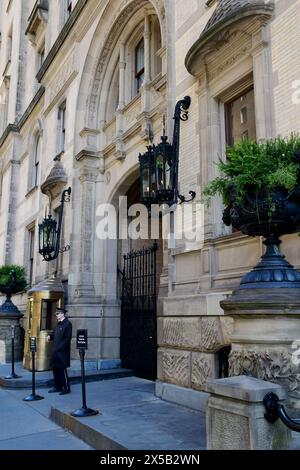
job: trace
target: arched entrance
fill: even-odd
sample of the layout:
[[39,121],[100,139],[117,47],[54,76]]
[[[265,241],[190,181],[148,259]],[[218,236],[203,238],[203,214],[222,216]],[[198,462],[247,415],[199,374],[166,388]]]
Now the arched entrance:
[[[122,367],[134,370],[138,376],[150,379],[156,379],[157,375],[157,301],[159,285],[159,280],[162,268],[162,238],[154,240],[150,238],[150,221],[148,218],[148,238],[119,240],[119,265],[120,281],[119,288],[121,303],[121,320],[120,353]],[[132,205],[140,202],[139,180],[136,180],[129,189],[127,193],[128,208]]]

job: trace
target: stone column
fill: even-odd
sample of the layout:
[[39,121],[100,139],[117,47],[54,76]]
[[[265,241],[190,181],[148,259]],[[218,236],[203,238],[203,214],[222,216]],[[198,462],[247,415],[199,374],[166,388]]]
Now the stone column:
[[279,419],[274,423],[269,423],[264,416],[266,410],[263,403],[263,399],[267,393],[272,392],[276,394],[282,402],[286,397],[286,393],[280,386],[250,377],[244,376],[238,377],[212,380],[207,386],[207,391],[211,393],[208,402],[206,416],[207,450],[285,450],[290,448],[291,444],[291,432]]
[[94,276],[95,269],[94,252],[96,208],[95,206],[96,196],[96,182],[99,172],[99,158],[97,153],[83,149],[76,157],[78,163],[79,175],[79,180],[73,182],[72,201],[72,211],[73,223],[71,240],[69,286],[69,291],[68,314],[73,326],[73,336],[71,354],[73,368],[79,367],[79,357],[75,346],[76,328],[88,328],[89,346],[86,356],[87,362],[87,368],[93,369],[97,369],[97,363],[100,356],[100,298],[95,295]]
[[68,315],[73,325],[73,337],[71,349],[71,366],[74,370],[80,368],[79,356],[75,346],[76,329],[85,327],[88,331],[88,349],[86,353],[86,369],[94,369],[115,368],[120,366],[119,338],[120,334],[120,312],[115,290],[117,272],[116,255],[117,245],[116,240],[103,240],[97,236],[96,225],[100,222],[97,213],[97,205],[106,202],[104,177],[101,173],[103,169],[103,154],[84,149],[75,157],[78,163],[78,171],[72,182],[72,235],[70,241],[70,261],[68,299]]
[[74,208],[74,214],[78,214],[78,223],[80,223],[80,230],[79,234],[80,240],[80,251],[75,255],[79,257],[79,277],[74,294],[74,298],[86,299],[88,302],[94,295],[95,291],[93,283],[94,242],[95,232],[95,188],[99,170],[99,159],[97,155],[92,152],[82,151],[76,158],[79,164],[80,196],[80,208]]

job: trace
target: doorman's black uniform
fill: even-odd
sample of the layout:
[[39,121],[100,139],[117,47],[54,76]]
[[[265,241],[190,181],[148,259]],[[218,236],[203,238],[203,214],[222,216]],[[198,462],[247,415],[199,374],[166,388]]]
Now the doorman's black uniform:
[[64,391],[69,392],[70,390],[69,380],[66,367],[70,367],[70,349],[72,334],[72,325],[70,321],[65,317],[63,321],[58,323],[55,328],[52,335],[50,337],[53,341],[53,349],[51,357],[50,365],[53,370],[54,380],[54,385],[56,389]]

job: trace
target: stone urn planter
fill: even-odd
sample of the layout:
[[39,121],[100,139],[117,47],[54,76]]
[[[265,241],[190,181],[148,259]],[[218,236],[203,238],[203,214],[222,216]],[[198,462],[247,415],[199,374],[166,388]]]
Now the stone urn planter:
[[6,295],[6,299],[0,308],[0,362],[6,363],[11,361],[11,329],[13,325],[15,328],[15,357],[16,361],[21,360],[23,355],[23,331],[20,325],[20,320],[23,315],[13,303],[11,299],[12,295],[22,292],[26,289],[27,283],[24,268],[20,266],[10,265],[0,267],[0,292]]
[[6,295],[6,299],[0,308],[0,316],[13,316],[17,315],[21,316],[20,312],[11,300],[11,296],[18,293],[22,292],[26,289],[27,283],[25,275],[25,271],[23,267],[13,266],[7,266],[0,267],[0,292]]
[[[234,328],[231,338],[231,352],[229,358],[229,376],[248,375],[282,385],[289,392],[290,404],[298,406],[300,395],[300,332],[300,274],[285,258],[280,252],[281,236],[300,231],[300,154],[297,150],[300,146],[299,138],[295,139],[291,137],[290,140],[281,140],[265,144],[262,152],[259,144],[253,144],[254,154],[251,155],[252,146],[242,143],[233,153],[233,160],[222,164],[225,175],[211,183],[209,190],[210,194],[226,192],[226,207],[223,213],[223,222],[249,236],[260,236],[264,238],[265,252],[256,266],[242,277],[240,284],[227,299],[219,302],[225,314],[234,318]],[[256,180],[256,166],[262,165]],[[282,149],[282,159],[278,148]],[[255,153],[263,159],[255,158]]]
[[236,229],[249,236],[263,236],[265,240],[266,251],[261,260],[252,271],[243,276],[240,285],[240,289],[249,288],[271,288],[276,289],[284,287],[289,288],[300,288],[300,273],[294,269],[292,265],[285,260],[284,256],[280,253],[281,235],[293,233],[300,229],[300,180],[293,190],[289,191],[282,187],[277,187],[271,192],[264,190],[258,190],[254,187],[249,186],[249,192],[245,196],[243,203],[236,202],[234,191],[232,191],[230,203],[225,209],[223,215],[223,222],[227,225],[231,225]]

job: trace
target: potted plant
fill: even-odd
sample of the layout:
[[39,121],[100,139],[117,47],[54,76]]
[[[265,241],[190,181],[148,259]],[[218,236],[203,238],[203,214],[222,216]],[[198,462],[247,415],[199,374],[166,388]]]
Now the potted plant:
[[280,236],[298,231],[300,227],[300,136],[292,133],[289,137],[283,138],[279,137],[259,143],[245,139],[228,148],[226,161],[219,160],[218,166],[220,171],[220,176],[211,181],[204,189],[203,194],[207,200],[219,193],[226,207],[223,213],[223,222],[227,225],[231,225],[245,234],[252,236],[264,236],[267,250],[260,263],[252,271],[242,278],[241,287],[275,287],[274,280],[277,287],[296,287],[295,281],[300,286],[300,275],[284,258],[279,252]]
[[6,300],[0,308],[0,314],[18,314],[20,313],[15,305],[12,303],[11,298],[12,295],[26,291],[27,285],[26,272],[24,267],[16,265],[5,265],[0,268],[0,292],[6,295]]

